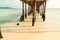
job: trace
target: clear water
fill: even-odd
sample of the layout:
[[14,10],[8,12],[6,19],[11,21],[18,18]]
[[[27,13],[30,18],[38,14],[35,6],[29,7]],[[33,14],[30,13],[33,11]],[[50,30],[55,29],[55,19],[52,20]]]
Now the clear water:
[[[16,18],[17,20],[17,17],[21,16],[22,12],[22,9],[0,9],[0,24],[1,24],[14,21]],[[59,12],[60,14],[60,9],[46,9],[46,12],[50,13],[53,12],[54,13],[55,12]]]
[[[19,21],[14,19],[20,19],[18,17],[20,17],[22,13],[22,9],[0,9],[0,24],[8,23],[8,22]],[[53,27],[53,28],[59,28],[60,27],[60,9],[46,9],[46,24],[45,25],[46,25],[46,28],[52,28]],[[11,29],[16,28],[16,26],[12,27],[11,26],[2,26],[2,32],[11,32]],[[57,27],[55,27],[56,25]],[[52,25],[52,24],[54,24]],[[53,26],[54,25],[54,26]],[[59,26],[59,27],[58,27]]]
[[21,15],[21,11],[23,10],[20,9],[0,9],[0,24],[1,24],[13,21],[18,17]]

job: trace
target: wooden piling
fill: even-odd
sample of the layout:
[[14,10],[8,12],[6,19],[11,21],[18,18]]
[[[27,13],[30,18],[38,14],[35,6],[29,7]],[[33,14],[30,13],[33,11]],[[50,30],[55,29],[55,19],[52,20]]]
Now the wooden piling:
[[45,15],[46,7],[46,2],[44,2],[43,5],[43,11]]
[[36,0],[34,0],[33,12],[32,24],[32,26],[34,26],[36,18]]
[[24,16],[24,2],[22,2],[22,14],[24,19],[25,19]]
[[45,9],[44,14],[46,11],[46,0],[45,3]]
[[[30,14],[29,11],[33,12],[32,24],[33,27],[35,22],[36,16],[36,9],[39,9],[39,6],[43,5],[43,7],[42,12],[43,10],[42,15],[43,21],[45,21],[45,15],[46,5],[46,1],[48,0],[21,0],[22,2],[27,3],[29,5],[28,8],[28,14]],[[22,13],[24,14],[24,7],[25,7],[25,14],[26,13],[26,3],[25,5],[25,6],[23,5],[23,9],[22,7],[23,11]],[[29,6],[31,6],[31,10],[30,11]],[[44,2],[45,2],[45,3],[44,4]],[[36,6],[37,6],[37,7],[36,8]],[[39,10],[38,11],[39,13]]]
[[24,22],[25,17],[24,19],[24,1],[22,1],[22,14],[20,18],[21,23],[23,20]]
[[25,18],[27,18],[27,4],[25,2]]
[[0,26],[0,39],[4,37],[2,37],[1,28],[1,24]]

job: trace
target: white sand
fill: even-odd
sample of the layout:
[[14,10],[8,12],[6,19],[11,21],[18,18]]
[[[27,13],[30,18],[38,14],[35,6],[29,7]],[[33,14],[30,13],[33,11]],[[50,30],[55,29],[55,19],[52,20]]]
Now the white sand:
[[0,39],[3,40],[60,40],[60,32],[42,32],[40,33],[3,33],[4,38]]

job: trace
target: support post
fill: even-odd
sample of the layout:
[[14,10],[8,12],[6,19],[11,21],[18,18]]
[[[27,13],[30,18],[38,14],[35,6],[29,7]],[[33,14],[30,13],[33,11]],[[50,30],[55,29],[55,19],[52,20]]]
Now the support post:
[[25,2],[25,18],[27,18],[27,4]]
[[42,16],[44,22],[45,20],[45,16],[46,4],[46,0],[43,4],[43,11]]
[[32,13],[32,9],[31,6],[28,5],[28,16]]
[[39,7],[38,5],[36,9],[38,13],[39,15]]
[[28,6],[28,16],[29,14],[29,4]]
[[32,26],[34,26],[36,18],[36,0],[34,0],[33,12],[32,24]]
[[46,11],[46,2],[45,0],[44,7],[44,14]]
[[43,5],[40,5],[39,8],[39,14],[42,15],[42,12],[41,9],[42,11],[41,6]]
[[20,17],[20,21],[24,21],[24,2],[22,0],[22,16]]
[[24,2],[22,2],[22,14],[24,17]]
[[1,28],[1,24],[0,26],[0,39],[4,37],[2,37]]

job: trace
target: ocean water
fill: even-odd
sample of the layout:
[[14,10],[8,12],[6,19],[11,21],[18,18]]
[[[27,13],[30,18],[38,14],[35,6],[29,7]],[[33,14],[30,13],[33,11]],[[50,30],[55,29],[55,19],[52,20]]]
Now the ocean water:
[[[44,27],[49,29],[47,30],[51,29],[55,29],[58,30],[56,29],[60,30],[60,9],[46,9],[46,17],[45,26]],[[19,19],[18,17],[20,17],[22,13],[22,9],[0,9],[0,25],[6,23],[10,22],[14,22],[17,21],[18,23]],[[2,32],[14,32],[12,31],[10,30],[14,30],[14,31],[18,28],[15,26],[10,26],[6,24],[6,25],[1,26],[2,30]],[[16,21],[16,19],[17,19],[17,20]],[[24,26],[24,28],[25,28],[25,27]]]
[[4,24],[5,23],[15,21],[13,20],[18,21],[14,19],[17,19],[20,15],[21,17],[21,14],[22,10],[20,9],[0,9],[0,24]]
[[[13,20],[18,21],[14,19],[16,19],[21,16],[22,12],[22,9],[0,9],[0,24],[3,24],[8,22],[12,22],[15,21]],[[52,13],[50,12],[55,13],[53,12],[58,13],[56,12],[60,13],[60,9],[46,9],[46,12],[48,13]],[[47,14],[47,15],[48,15],[49,14]],[[53,15],[52,14],[52,16],[53,16]],[[57,14],[57,16],[58,16],[58,15]]]

